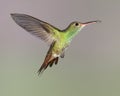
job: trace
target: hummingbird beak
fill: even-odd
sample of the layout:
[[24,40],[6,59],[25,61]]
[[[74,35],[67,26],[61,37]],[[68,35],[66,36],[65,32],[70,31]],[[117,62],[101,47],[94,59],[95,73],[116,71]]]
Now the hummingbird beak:
[[80,24],[83,26],[83,27],[90,24],[96,23],[100,23],[102,21],[98,20],[95,20],[97,21],[91,21],[83,23]]

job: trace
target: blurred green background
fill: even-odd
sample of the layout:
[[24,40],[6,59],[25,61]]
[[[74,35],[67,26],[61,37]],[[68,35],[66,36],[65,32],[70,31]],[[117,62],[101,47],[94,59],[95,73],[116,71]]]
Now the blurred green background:
[[[120,0],[0,0],[0,96],[120,96]],[[38,76],[37,72],[43,61],[49,47],[42,41],[28,33],[17,25],[11,18],[10,13],[21,13],[28,14],[35,17],[52,24],[61,29],[63,29],[67,27],[69,23],[73,21],[77,21],[84,22],[92,20],[98,20],[96,19],[102,20],[102,23],[97,24],[93,24],[84,28],[72,42],[70,46],[66,52],[65,58],[60,60],[58,65],[47,69],[42,76]]]

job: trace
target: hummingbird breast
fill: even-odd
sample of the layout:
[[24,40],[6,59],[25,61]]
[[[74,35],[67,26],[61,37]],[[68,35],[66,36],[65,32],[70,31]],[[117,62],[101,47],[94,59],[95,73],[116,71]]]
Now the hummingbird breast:
[[55,53],[53,53],[55,57],[60,57],[61,55],[61,53],[62,55],[67,47],[68,47],[69,43],[64,42],[60,41],[62,42],[56,42],[53,48],[53,52]]

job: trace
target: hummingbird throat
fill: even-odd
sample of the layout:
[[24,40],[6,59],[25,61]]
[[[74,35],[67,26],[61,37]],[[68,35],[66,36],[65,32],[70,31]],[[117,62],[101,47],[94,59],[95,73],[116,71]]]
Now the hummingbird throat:
[[81,28],[72,30],[70,31],[68,31],[67,36],[70,41],[81,31],[84,26],[81,26]]

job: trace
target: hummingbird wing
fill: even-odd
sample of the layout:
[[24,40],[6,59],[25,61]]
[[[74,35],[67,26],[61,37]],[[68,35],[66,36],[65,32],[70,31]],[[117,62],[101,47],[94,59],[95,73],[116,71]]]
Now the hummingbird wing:
[[40,20],[28,15],[24,14],[20,14],[14,13],[16,14],[11,14],[12,17],[15,22],[24,29],[34,35],[41,38],[41,39],[49,44],[49,45],[52,44],[53,41],[56,41],[57,38],[55,38],[56,31],[57,33],[59,29],[58,29],[51,25],[45,22]]
[[55,42],[53,42],[50,47],[48,51],[44,61],[42,65],[38,71],[38,74],[42,73],[49,65],[51,68],[54,63],[57,64],[58,62],[59,57],[54,57],[54,54],[52,52]]

